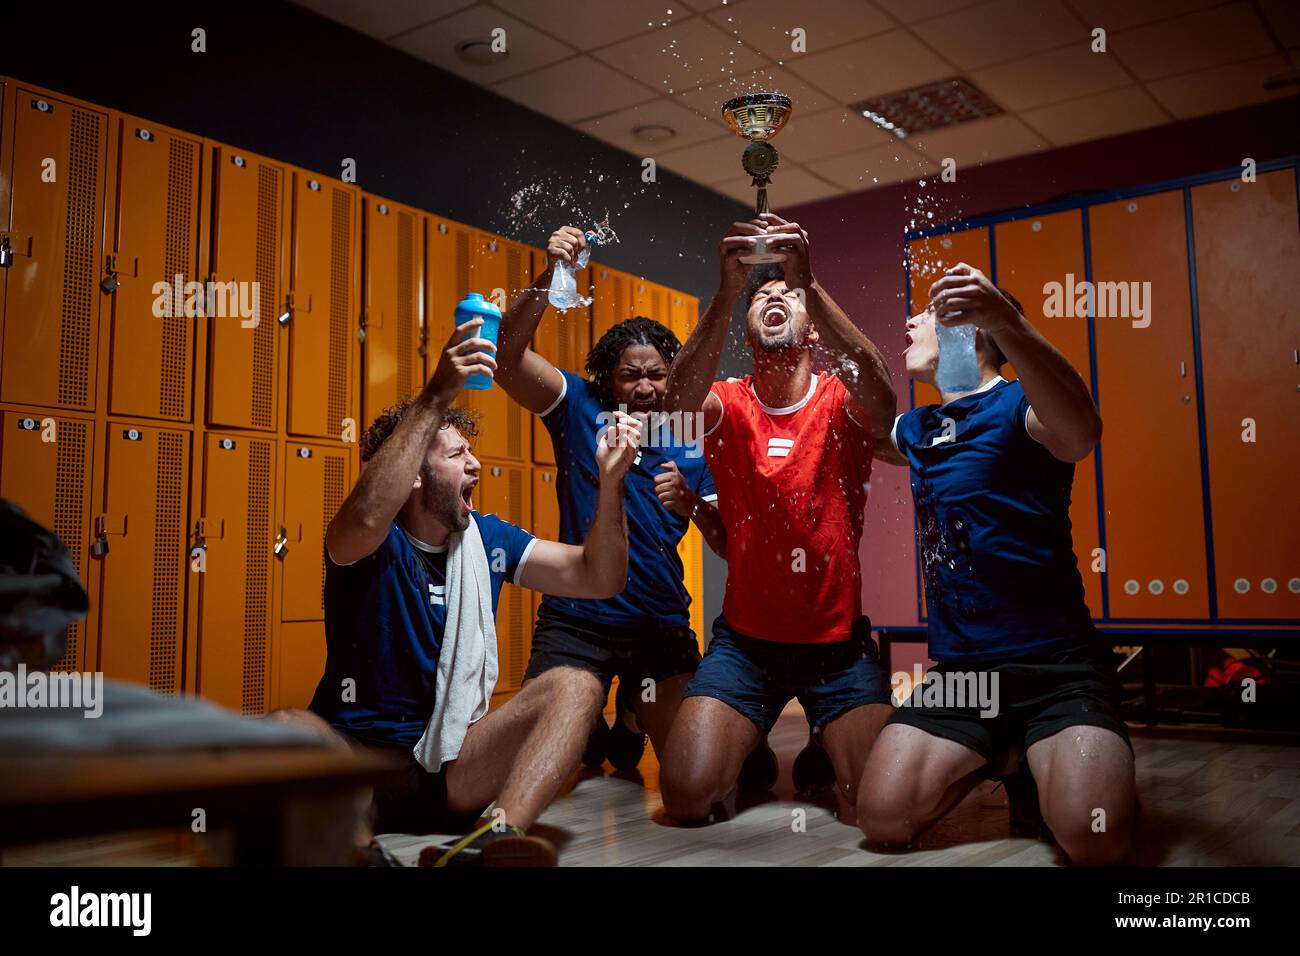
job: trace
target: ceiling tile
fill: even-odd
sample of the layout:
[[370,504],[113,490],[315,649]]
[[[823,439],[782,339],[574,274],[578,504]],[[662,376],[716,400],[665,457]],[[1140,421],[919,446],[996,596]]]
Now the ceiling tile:
[[874,0],[878,5],[901,22],[910,24],[925,20],[969,6],[979,0]]
[[848,191],[861,191],[913,180],[938,170],[938,166],[899,142],[809,163],[809,168]]
[[[576,123],[576,128],[640,157],[657,158],[661,154],[718,137],[720,127],[678,104],[661,98],[598,118]],[[633,129],[647,125],[666,125],[676,130],[676,135],[668,140],[657,142],[646,142],[633,134]],[[736,142],[743,148],[741,141]]]
[[[494,0],[494,5],[539,29],[561,37],[569,44],[584,50],[589,50],[646,32],[665,23],[672,23],[690,14],[689,10],[668,0],[619,0],[615,4],[605,0]],[[666,14],[667,9],[673,9],[673,15]]]
[[789,71],[780,67],[766,67],[747,75],[728,80],[724,83],[675,94],[674,99],[721,123],[721,107],[727,100],[746,93],[763,92],[781,92],[792,99],[793,118],[815,113],[837,104],[837,100],[807,83]]
[[586,56],[580,56],[499,83],[491,87],[494,91],[538,112],[564,122],[570,122],[611,112],[642,102],[657,98],[656,93],[643,85]]
[[1080,44],[972,72],[969,78],[1008,111],[1018,111],[1131,84],[1133,80],[1112,54],[1095,53],[1086,45]]
[[1147,83],[1147,88],[1156,99],[1180,119],[1211,114],[1268,100],[1297,95],[1294,86],[1271,91],[1263,89],[1263,82],[1269,77],[1289,70],[1290,66],[1280,54]]
[[[794,206],[837,195],[843,191],[837,184],[829,183],[801,167],[792,165],[778,169],[768,190],[769,202],[774,211],[779,213]],[[752,210],[756,199],[756,191],[749,176],[744,176],[714,184],[713,188],[744,203]]]
[[971,70],[1077,42],[1086,46],[1090,40],[1090,32],[1060,0],[994,0],[928,21],[915,29],[937,52],[964,70]]
[[1223,0],[1143,0],[1139,3],[1132,0],[1071,0],[1072,5],[1084,19],[1090,29],[1101,26],[1110,34],[1139,25],[1178,16],[1221,3]]
[[775,143],[782,156],[787,155],[800,162],[823,158],[875,146],[890,144],[896,140],[894,136],[869,122],[858,112],[834,108],[824,112],[800,118],[792,118]]
[[[794,4],[787,0],[742,0],[713,10],[708,16],[715,24],[775,60],[789,62],[802,56],[825,50],[852,40],[889,30],[894,23],[868,0],[819,0],[815,3]],[[803,53],[793,53],[791,32],[796,26],[805,30],[805,49]]]
[[[391,44],[423,60],[483,86],[572,56],[574,50],[517,20],[489,7],[476,6],[395,37]],[[482,65],[465,62],[456,54],[456,45],[469,40],[490,41],[496,28],[504,29],[508,55],[499,63]]]
[[375,38],[384,39],[471,6],[475,0],[390,0],[384,3],[376,3],[371,0],[292,0],[296,5],[306,8]]
[[1249,3],[1241,2],[1194,13],[1175,19],[1137,28],[1109,37],[1109,47],[1140,79],[1147,80],[1186,73],[1275,53],[1275,46]]
[[898,30],[854,42],[827,52],[799,58],[789,64],[792,71],[819,88],[837,97],[846,106],[866,97],[894,92],[953,75],[954,71],[948,64],[925,47],[907,31]]
[[909,137],[906,143],[936,161],[950,157],[956,160],[959,176],[961,167],[978,165],[1049,148],[1049,144],[1013,116],[1003,115],[936,130]]
[[741,157],[745,144],[740,138],[730,135],[659,155],[657,160],[660,165],[700,183],[708,185],[735,178],[741,167]]
[[1168,116],[1142,87],[1128,86],[1021,113],[1023,120],[1059,147],[1168,123]]
[[696,17],[595,51],[595,56],[665,94],[720,82],[730,75],[749,73],[766,63],[763,57],[703,18]]

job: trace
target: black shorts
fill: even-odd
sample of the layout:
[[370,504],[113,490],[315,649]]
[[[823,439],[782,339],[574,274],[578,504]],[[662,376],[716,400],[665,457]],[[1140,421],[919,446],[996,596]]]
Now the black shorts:
[[865,704],[891,704],[889,683],[870,635],[871,623],[866,617],[859,617],[850,640],[815,644],[783,643],[744,636],[732,630],[721,614],[714,622],[714,634],[703,663],[686,689],[685,697],[702,696],[717,699],[750,719],[765,736],[770,732],[788,701],[797,697],[814,732],[838,717]]
[[[1030,746],[1072,726],[1094,726],[1113,731],[1131,747],[1128,730],[1120,714],[1120,687],[1111,648],[1099,639],[1083,645],[1017,659],[1006,663],[976,667],[941,663],[927,672],[926,683],[914,688],[907,704],[898,708],[888,723],[911,726],[974,751],[994,766],[1001,764],[1009,753],[1026,751]],[[949,699],[957,687],[963,696],[982,684],[992,705]],[[951,690],[939,696],[937,689],[940,680]]]
[[555,667],[570,666],[592,673],[600,679],[607,694],[614,676],[619,677],[620,693],[641,690],[646,679],[656,683],[678,675],[694,673],[701,660],[695,633],[688,627],[651,627],[636,629],[601,627],[557,613],[543,606],[539,610],[525,680],[535,678]]
[[457,834],[470,831],[487,807],[468,813],[454,813],[449,809],[445,767],[437,773],[430,773],[414,758],[413,745],[382,744],[357,738],[340,731],[356,748],[405,755],[406,763],[401,781],[374,788],[369,817],[370,827],[375,834],[393,833],[416,834]]

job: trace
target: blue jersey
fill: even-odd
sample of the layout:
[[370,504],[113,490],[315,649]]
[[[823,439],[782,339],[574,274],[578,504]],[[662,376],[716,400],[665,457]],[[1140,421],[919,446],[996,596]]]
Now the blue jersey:
[[[350,565],[338,565],[326,554],[325,609],[327,656],[325,671],[311,703],[311,710],[347,734],[372,743],[415,746],[434,708],[438,659],[446,622],[446,547],[435,548],[410,536],[394,520],[384,541],[374,553]],[[491,514],[473,513],[489,562],[494,614],[503,582],[516,583],[535,539],[527,532]]]
[[[583,600],[546,595],[542,605],[558,613],[592,623],[620,628],[689,626],[690,597],[683,583],[683,567],[676,547],[689,528],[689,519],[667,511],[655,495],[654,478],[663,473],[662,462],[673,460],[689,487],[705,501],[717,499],[701,443],[689,448],[670,442],[666,426],[652,444],[643,435],[643,446],[625,478],[625,504],[629,529],[627,586],[618,596],[603,600]],[[556,491],[560,514],[560,541],[581,546],[595,513],[598,496],[598,468],[595,457],[598,435],[608,418],[601,418],[607,411],[594,387],[579,375],[561,370],[565,385],[559,398],[541,417],[551,436],[557,463]]]
[[1086,641],[1094,635],[1072,542],[1069,508],[1074,465],[1057,459],[1027,432],[1028,401],[1020,384],[998,378],[981,390],[943,405],[927,405],[899,416],[892,436],[896,447],[910,462],[912,491],[917,515],[928,619],[929,656],[938,661],[979,663],[1011,659]]

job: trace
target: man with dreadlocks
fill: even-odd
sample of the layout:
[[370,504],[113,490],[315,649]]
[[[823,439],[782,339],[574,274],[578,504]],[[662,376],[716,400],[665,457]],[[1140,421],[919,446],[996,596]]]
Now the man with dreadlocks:
[[[616,409],[643,420],[642,447],[625,480],[629,529],[627,586],[619,595],[603,600],[581,600],[548,593],[540,605],[526,680],[558,670],[598,686],[607,697],[614,676],[619,677],[616,717],[612,731],[599,719],[583,760],[597,766],[605,755],[620,769],[634,768],[643,753],[646,733],[660,755],[686,684],[700,661],[696,636],[689,626],[689,603],[677,546],[693,521],[715,553],[723,554],[724,538],[714,502],[716,497],[701,446],[680,441],[683,437],[658,418],[669,367],[680,346],[670,329],[643,316],[624,321],[605,333],[586,358],[587,378],[557,368],[528,347],[547,304],[550,269],[514,302],[501,323],[496,380],[514,400],[542,419],[555,446],[561,542],[581,542],[595,511],[597,486],[596,453],[600,430]],[[549,237],[548,261],[572,263],[586,244],[582,231],[566,225]]]
[[[889,687],[861,608],[861,574],[858,555],[874,445],[888,436],[897,399],[882,354],[848,318],[812,275],[806,231],[770,213],[734,226],[720,244],[721,282],[713,301],[671,367],[664,406],[705,416],[705,448],[720,491],[720,508],[726,529],[729,570],[723,612],[715,622],[707,654],[688,688],[662,762],[661,784],[666,812],[683,823],[707,820],[715,803],[728,800],[749,755],[758,751],[787,702],[796,696],[830,758],[841,789],[852,807],[869,749],[892,710]],[[714,382],[737,300],[746,306],[746,338],[753,355],[753,376]],[[760,237],[785,256],[784,273],[751,270],[744,262]],[[828,352],[836,372],[814,372],[813,351],[818,344]]]

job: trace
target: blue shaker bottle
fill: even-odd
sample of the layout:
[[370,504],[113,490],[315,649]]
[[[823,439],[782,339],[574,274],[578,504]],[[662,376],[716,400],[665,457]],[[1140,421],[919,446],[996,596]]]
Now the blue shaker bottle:
[[[484,320],[482,326],[470,333],[470,337],[484,338],[496,344],[497,340],[501,315],[497,307],[478,293],[469,293],[457,306],[454,316],[454,322],[457,327],[476,317],[480,317]],[[466,380],[465,389],[484,390],[491,388],[493,380],[480,373],[474,373]]]

